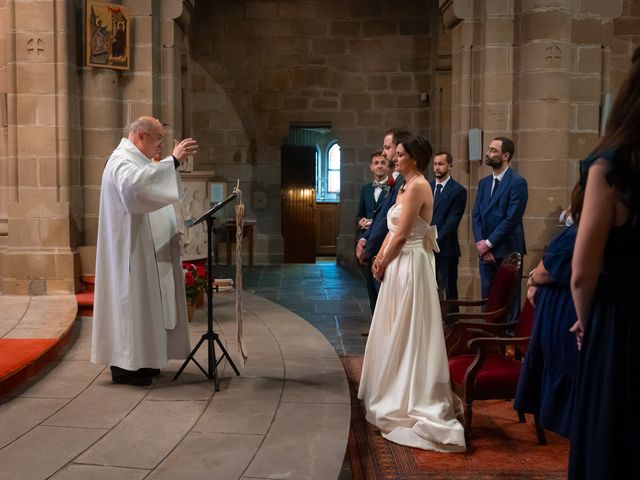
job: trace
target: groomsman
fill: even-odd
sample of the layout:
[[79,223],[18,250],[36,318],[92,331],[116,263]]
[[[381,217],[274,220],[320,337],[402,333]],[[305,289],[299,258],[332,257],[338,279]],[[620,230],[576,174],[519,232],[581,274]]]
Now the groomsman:
[[394,181],[389,177],[390,171],[388,160],[383,156],[382,151],[376,151],[371,156],[370,170],[373,174],[373,182],[368,182],[361,187],[359,205],[357,214],[358,220],[358,240],[364,233],[370,226],[375,213],[380,208]]
[[[372,223],[358,242],[356,246],[356,256],[361,264],[367,264],[365,277],[370,301],[370,305],[372,312],[375,308],[379,286],[379,282],[374,279],[371,271],[372,259],[377,255],[388,232],[386,215],[389,209],[395,202],[398,190],[405,181],[400,177],[396,176],[394,185],[389,192],[380,208],[375,212]],[[391,129],[386,132],[383,141],[383,145],[382,156],[386,158],[390,165],[395,165],[396,157],[396,145],[404,138],[410,136],[410,132],[403,129]]]
[[439,246],[440,252],[435,254],[436,266],[436,276],[439,289],[444,292],[447,299],[458,299],[457,281],[458,277],[458,265],[461,252],[458,237],[458,228],[465,210],[467,199],[467,192],[465,188],[451,177],[451,169],[453,161],[452,154],[443,150],[434,156],[433,165],[435,180],[430,183],[434,194],[434,203],[432,225],[436,225],[438,237],[437,242]]
[[510,138],[498,137],[490,142],[485,157],[485,164],[492,168],[493,174],[480,180],[475,203],[472,214],[473,231],[479,258],[479,268],[481,283],[482,297],[486,298],[498,268],[503,260],[511,253],[516,251],[524,255],[526,251],[522,219],[525,211],[528,199],[528,189],[526,180],[509,167],[514,153],[514,143]]

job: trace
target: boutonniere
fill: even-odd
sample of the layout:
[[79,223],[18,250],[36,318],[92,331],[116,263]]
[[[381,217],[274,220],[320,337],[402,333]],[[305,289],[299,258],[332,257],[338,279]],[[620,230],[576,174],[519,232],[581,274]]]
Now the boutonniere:
[[395,180],[393,176],[389,176],[387,183],[387,184],[391,189],[395,184]]

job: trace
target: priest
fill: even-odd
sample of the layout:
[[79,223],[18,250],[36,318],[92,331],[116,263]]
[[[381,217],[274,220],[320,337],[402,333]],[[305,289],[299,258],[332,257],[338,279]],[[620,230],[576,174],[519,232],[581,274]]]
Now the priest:
[[184,284],[173,204],[182,198],[182,185],[177,168],[191,155],[197,153],[198,143],[190,138],[176,142],[171,156],[156,162],[150,160],[160,155],[164,133],[163,125],[155,118],[144,116],[130,124],[128,138],[123,138],[106,163],[102,178],[98,230],[94,314],[91,362],[110,365],[113,382],[147,387],[171,359],[182,359],[189,355],[190,349],[186,317],[186,304]]

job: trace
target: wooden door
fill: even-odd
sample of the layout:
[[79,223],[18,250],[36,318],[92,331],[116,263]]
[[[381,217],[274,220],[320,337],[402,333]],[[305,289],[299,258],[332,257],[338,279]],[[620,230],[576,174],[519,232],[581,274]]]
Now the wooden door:
[[315,225],[316,221],[316,210],[315,206],[316,194],[315,186],[316,178],[315,166],[316,162],[316,147],[298,146],[282,146],[281,153],[281,229],[284,241],[284,263],[315,263],[316,237]]
[[335,256],[337,251],[338,220],[339,208],[339,203],[317,203],[316,247],[316,254],[322,256]]

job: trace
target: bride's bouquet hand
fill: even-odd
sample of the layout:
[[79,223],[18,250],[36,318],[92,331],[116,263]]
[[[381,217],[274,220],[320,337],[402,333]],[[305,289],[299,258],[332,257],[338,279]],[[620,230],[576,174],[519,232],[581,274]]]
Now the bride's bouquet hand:
[[383,279],[384,273],[384,269],[382,266],[382,260],[380,256],[379,256],[375,258],[375,259],[372,266],[372,272],[375,279],[381,282]]

